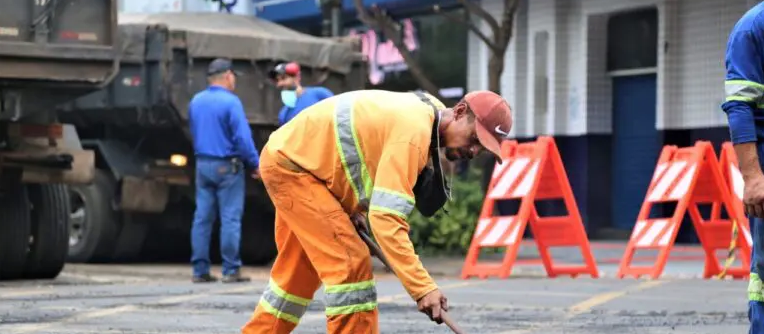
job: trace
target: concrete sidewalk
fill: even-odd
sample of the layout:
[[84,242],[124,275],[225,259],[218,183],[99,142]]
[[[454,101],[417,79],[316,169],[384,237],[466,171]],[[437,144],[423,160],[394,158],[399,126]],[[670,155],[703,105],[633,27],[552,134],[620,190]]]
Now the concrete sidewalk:
[[[677,245],[673,247],[661,278],[702,278],[704,268],[705,254],[700,245]],[[600,277],[616,277],[626,246],[626,241],[617,242],[611,241],[601,242],[597,241],[589,243],[600,273]],[[511,277],[547,277],[546,273],[534,240],[525,240],[521,244]],[[464,257],[430,257],[421,259],[426,268],[435,276],[450,277],[459,277],[464,263]],[[560,248],[551,250],[553,262],[560,265],[572,265],[583,264],[583,259],[578,248],[572,247],[570,248]],[[658,251],[640,251],[635,254],[632,261],[633,265],[648,266],[654,262]],[[488,262],[501,261],[504,253],[487,255],[479,260]],[[723,266],[727,256],[726,252],[718,252],[717,257],[721,266]],[[742,264],[737,256],[730,267],[738,267]],[[381,263],[375,261],[379,271],[384,271]]]

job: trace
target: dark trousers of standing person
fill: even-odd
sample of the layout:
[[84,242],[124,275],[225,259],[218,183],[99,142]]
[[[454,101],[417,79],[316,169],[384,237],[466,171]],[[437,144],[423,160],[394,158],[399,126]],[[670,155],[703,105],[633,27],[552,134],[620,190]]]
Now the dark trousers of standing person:
[[243,211],[245,192],[245,173],[243,164],[239,162],[233,163],[228,159],[198,157],[196,168],[196,207],[191,234],[193,275],[196,279],[210,274],[210,266],[209,249],[212,232],[212,227],[218,211],[221,223],[220,238],[220,248],[222,260],[222,274],[225,276],[237,274],[242,264],[239,253],[241,234],[241,222]]

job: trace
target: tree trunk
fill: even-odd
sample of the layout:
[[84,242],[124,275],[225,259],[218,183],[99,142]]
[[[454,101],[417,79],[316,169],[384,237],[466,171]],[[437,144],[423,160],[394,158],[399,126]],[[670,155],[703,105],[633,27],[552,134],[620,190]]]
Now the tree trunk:
[[504,69],[504,52],[491,52],[490,55],[488,67],[488,90],[492,91],[498,94],[501,94],[501,75]]

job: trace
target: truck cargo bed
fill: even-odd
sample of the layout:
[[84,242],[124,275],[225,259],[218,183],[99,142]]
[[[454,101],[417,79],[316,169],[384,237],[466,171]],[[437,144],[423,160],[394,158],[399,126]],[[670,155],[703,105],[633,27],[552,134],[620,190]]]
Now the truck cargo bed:
[[40,111],[50,111],[56,104],[70,100],[98,89],[118,71],[118,53],[115,49],[116,41],[116,23],[117,0],[0,0],[0,77],[0,119],[17,118]]
[[206,68],[210,61],[218,56],[232,59],[237,70],[244,74],[237,79],[237,92],[243,103],[250,123],[255,126],[277,126],[278,112],[282,105],[277,88],[268,81],[267,73],[276,63],[284,61],[297,61],[302,65],[302,85],[322,85],[336,92],[362,88],[365,81],[365,66],[357,43],[310,36],[255,17],[214,13],[166,13],[149,15],[133,14],[120,14],[119,33],[121,42],[120,71],[106,88],[61,105],[59,115],[62,119],[79,127],[106,124],[116,126],[174,127],[183,125],[187,118],[187,106],[194,94],[206,87]]

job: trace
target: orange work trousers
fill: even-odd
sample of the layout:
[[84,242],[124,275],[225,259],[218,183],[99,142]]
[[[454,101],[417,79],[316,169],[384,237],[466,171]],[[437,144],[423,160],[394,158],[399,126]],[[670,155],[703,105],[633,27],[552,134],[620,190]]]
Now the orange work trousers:
[[378,312],[370,252],[357,233],[348,215],[325,185],[311,174],[301,170],[286,159],[268,151],[267,145],[260,158],[260,174],[267,191],[276,209],[275,236],[278,254],[271,271],[269,284],[262,296],[250,320],[242,329],[242,334],[280,334],[291,333],[297,325],[320,285],[324,284],[327,329],[329,334],[378,333]]

